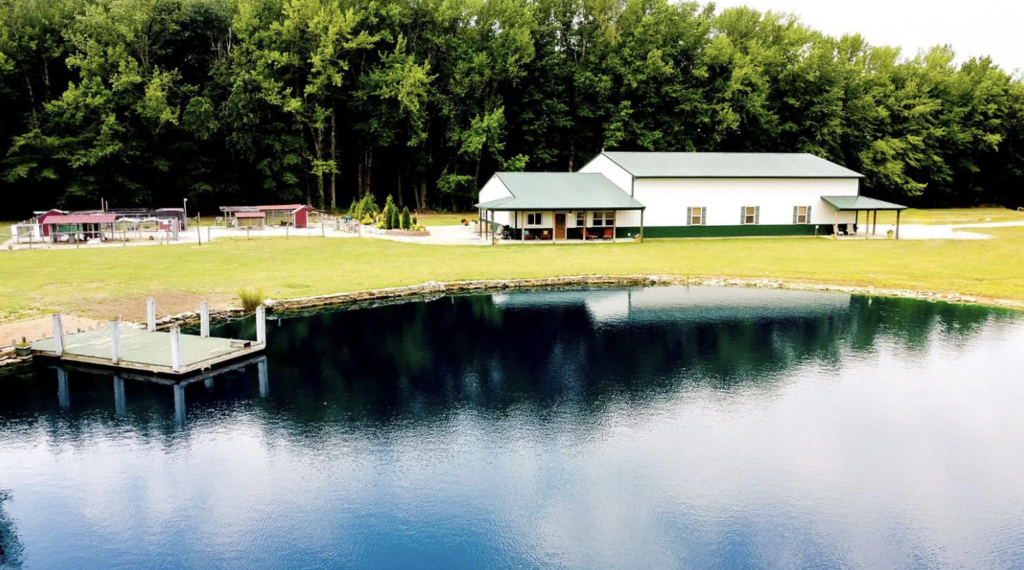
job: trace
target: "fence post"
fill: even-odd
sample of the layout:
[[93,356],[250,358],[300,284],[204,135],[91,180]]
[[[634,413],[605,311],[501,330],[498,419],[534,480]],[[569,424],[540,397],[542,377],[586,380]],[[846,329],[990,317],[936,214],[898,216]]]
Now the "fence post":
[[210,336],[210,324],[209,303],[204,301],[201,305],[201,332],[200,336],[205,338]]
[[156,329],[156,303],[155,298],[151,297],[147,299],[147,330],[150,332],[154,332]]
[[259,344],[266,344],[266,334],[265,311],[265,307],[262,305],[256,308],[256,335],[257,337],[256,342]]
[[55,352],[57,357],[61,357],[63,354],[65,345],[64,330],[62,318],[60,313],[52,315],[52,324],[55,343]]
[[112,363],[116,365],[120,362],[121,354],[120,319],[110,320],[111,340],[111,355]]
[[180,333],[180,329],[178,325],[173,325],[170,331],[171,349],[171,364],[172,370],[176,373],[180,373],[182,366],[182,359]]

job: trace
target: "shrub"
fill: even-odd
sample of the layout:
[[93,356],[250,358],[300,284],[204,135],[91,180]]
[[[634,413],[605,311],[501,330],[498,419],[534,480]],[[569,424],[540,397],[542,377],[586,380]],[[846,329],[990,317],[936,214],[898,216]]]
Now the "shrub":
[[401,228],[407,230],[412,229],[413,225],[411,219],[410,213],[408,207],[404,207],[402,212],[401,219]]
[[412,224],[415,226],[419,224],[418,219],[419,218],[415,215],[413,215],[412,218]]
[[364,225],[373,225],[375,221],[373,217],[373,216],[368,213],[362,217],[361,222]]
[[391,230],[397,228],[399,224],[397,212],[397,208],[394,202],[393,197],[389,194],[386,199],[384,208],[382,212],[382,216],[385,229]]
[[254,312],[256,308],[263,304],[266,298],[264,291],[260,288],[244,287],[239,290],[238,296],[243,308],[244,312]]

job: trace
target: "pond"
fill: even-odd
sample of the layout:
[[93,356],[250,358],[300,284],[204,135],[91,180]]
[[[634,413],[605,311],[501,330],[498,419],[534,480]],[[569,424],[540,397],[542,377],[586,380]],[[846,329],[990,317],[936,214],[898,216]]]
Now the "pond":
[[[269,322],[266,358],[181,389],[91,371],[39,365],[0,376],[0,567],[35,569],[206,568],[539,568],[1024,568],[1024,315],[980,307],[834,294],[714,288],[657,287],[649,289],[521,292],[441,298],[373,308],[286,315]],[[218,326],[214,335],[253,337],[251,320]]]

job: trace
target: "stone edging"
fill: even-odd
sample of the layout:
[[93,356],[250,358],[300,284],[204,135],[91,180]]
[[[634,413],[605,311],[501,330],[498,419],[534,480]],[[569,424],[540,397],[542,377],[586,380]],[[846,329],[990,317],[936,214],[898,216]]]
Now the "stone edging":
[[[377,301],[387,301],[473,292],[525,289],[593,286],[598,287],[622,287],[676,285],[755,288],[838,293],[905,298],[935,302],[970,304],[978,303],[993,307],[1024,310],[1024,301],[966,296],[957,293],[945,294],[925,291],[837,285],[768,279],[745,279],[710,277],[684,277],[668,275],[586,275],[578,276],[497,280],[477,280],[446,282],[431,281],[423,284],[281,300],[267,300],[264,305],[271,311],[298,311],[322,307],[354,305]],[[182,326],[200,323],[199,312],[186,312],[176,315],[168,316],[157,320],[157,328],[163,330],[175,325]],[[247,315],[242,308],[210,310],[211,321],[241,318]],[[13,349],[0,350],[0,368],[25,362],[32,357],[17,357]],[[137,323],[127,323],[131,326],[145,326]]]
[[[370,301],[398,299],[410,297],[516,289],[547,288],[589,286],[640,286],[675,285],[737,287],[844,293],[851,294],[908,298],[935,302],[939,301],[955,303],[979,303],[979,298],[954,293],[946,294],[916,290],[884,289],[872,287],[864,287],[797,282],[769,279],[738,279],[706,277],[683,277],[668,275],[591,275],[546,278],[441,282],[433,281],[417,285],[281,300],[269,300],[265,303],[268,308],[278,311],[289,311],[336,305],[345,305]],[[985,298],[981,302],[986,305],[1024,310],[1024,301]]]

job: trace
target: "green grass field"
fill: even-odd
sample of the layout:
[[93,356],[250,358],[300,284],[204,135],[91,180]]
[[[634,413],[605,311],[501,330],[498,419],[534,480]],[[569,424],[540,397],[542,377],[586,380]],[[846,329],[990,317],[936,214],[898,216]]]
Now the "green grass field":
[[[937,225],[1000,222],[1024,221],[1024,213],[1004,208],[962,208],[958,209],[907,209],[901,215],[900,221],[904,224],[916,224]],[[895,224],[896,218],[895,212],[878,212],[878,224]]]
[[234,295],[242,285],[260,286],[273,298],[287,298],[447,280],[512,278],[592,274],[673,274],[683,276],[725,276],[743,278],[772,278],[902,289],[917,289],[1024,301],[1024,227],[986,229],[998,239],[981,241],[939,240],[932,241],[836,240],[821,238],[778,238],[702,240],[650,240],[645,243],[570,245],[433,246],[367,239],[275,238],[224,240],[201,246],[182,245],[45,251],[0,252],[0,320],[8,321],[55,310],[103,318],[99,303],[108,310],[120,302],[162,292],[207,295]]
[[460,225],[462,218],[471,221],[477,219],[478,216],[476,212],[468,212],[464,213],[426,213],[418,215],[418,221],[426,227],[435,226]]

